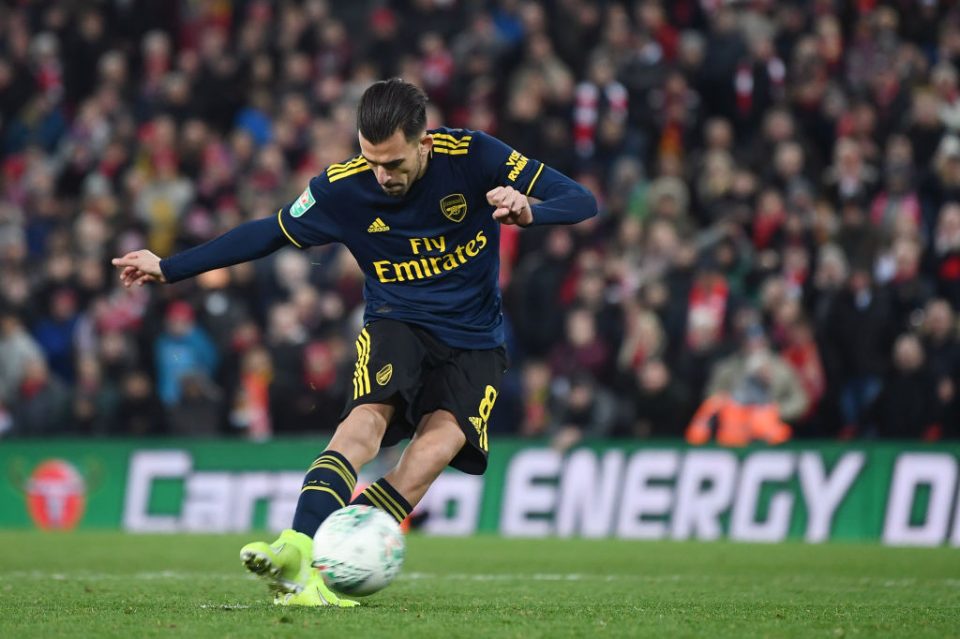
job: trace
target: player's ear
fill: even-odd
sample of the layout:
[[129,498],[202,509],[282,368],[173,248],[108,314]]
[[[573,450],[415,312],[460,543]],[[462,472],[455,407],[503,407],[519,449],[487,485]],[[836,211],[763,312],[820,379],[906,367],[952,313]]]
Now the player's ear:
[[423,152],[428,154],[432,151],[433,143],[433,139],[430,134],[425,132],[421,138],[419,143]]

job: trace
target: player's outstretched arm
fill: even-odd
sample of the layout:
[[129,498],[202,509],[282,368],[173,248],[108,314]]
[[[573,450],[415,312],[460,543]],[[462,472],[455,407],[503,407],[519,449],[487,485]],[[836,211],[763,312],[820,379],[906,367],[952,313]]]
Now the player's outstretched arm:
[[112,260],[113,265],[121,269],[120,278],[124,286],[141,286],[150,282],[171,283],[186,279],[207,271],[261,258],[289,244],[275,217],[271,217],[245,223],[210,241],[164,259],[146,250],[135,251]]

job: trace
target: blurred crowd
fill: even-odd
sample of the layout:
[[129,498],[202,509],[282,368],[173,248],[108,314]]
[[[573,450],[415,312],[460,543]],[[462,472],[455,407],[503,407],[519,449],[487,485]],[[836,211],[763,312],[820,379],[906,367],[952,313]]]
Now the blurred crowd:
[[264,439],[278,434],[328,432],[336,426],[355,355],[353,342],[362,317],[361,271],[341,246],[280,253],[174,285],[123,290],[108,259],[143,246],[163,255],[202,243],[246,220],[269,216],[300,192],[311,176],[356,154],[354,107],[362,90],[376,79],[398,75],[423,87],[430,96],[430,124],[484,130],[581,181],[599,197],[601,215],[577,226],[504,231],[502,279],[512,364],[495,408],[491,430],[572,443],[585,436],[724,438],[735,444],[746,422],[769,442],[792,437],[938,439],[957,435],[960,418],[960,8],[939,0],[642,0],[634,1],[384,0],[4,2],[0,18],[0,433],[19,435],[223,435]]

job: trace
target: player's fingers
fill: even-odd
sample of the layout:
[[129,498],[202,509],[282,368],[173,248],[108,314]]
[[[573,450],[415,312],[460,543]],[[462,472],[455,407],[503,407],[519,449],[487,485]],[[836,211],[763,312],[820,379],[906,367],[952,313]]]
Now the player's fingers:
[[511,211],[507,208],[498,208],[493,215],[495,220],[503,224],[509,225],[517,223],[517,214]]
[[142,271],[133,267],[128,267],[122,277],[122,281],[125,286],[128,287],[132,285],[143,275]]
[[147,283],[154,281],[155,278],[149,274],[144,274],[136,279],[135,284],[138,286],[142,286]]
[[137,264],[141,256],[140,251],[135,251],[133,252],[129,252],[118,258],[114,258],[111,263],[116,266],[129,266]]
[[506,198],[500,204],[501,207],[508,209],[511,211],[518,211],[518,204],[516,199],[513,196]]
[[510,198],[510,188],[498,187],[488,194],[488,202],[492,205],[500,207]]
[[507,208],[511,210],[519,210],[522,206],[523,196],[518,193],[518,192],[511,190],[503,192],[497,206],[499,206]]

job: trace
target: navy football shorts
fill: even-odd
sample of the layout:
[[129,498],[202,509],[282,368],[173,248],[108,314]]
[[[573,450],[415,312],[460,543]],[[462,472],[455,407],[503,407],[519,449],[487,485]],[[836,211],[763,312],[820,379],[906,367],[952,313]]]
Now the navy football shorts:
[[453,414],[468,442],[451,462],[451,466],[470,474],[482,475],[487,467],[488,445],[488,422],[507,363],[506,350],[502,347],[486,350],[470,350],[453,348],[439,341],[423,328],[400,321],[379,319],[369,323],[363,328],[356,342],[357,360],[346,405],[341,415],[342,420],[358,405],[374,403],[393,403],[398,408],[380,444],[388,447],[412,436],[424,416],[436,410],[446,410]]

